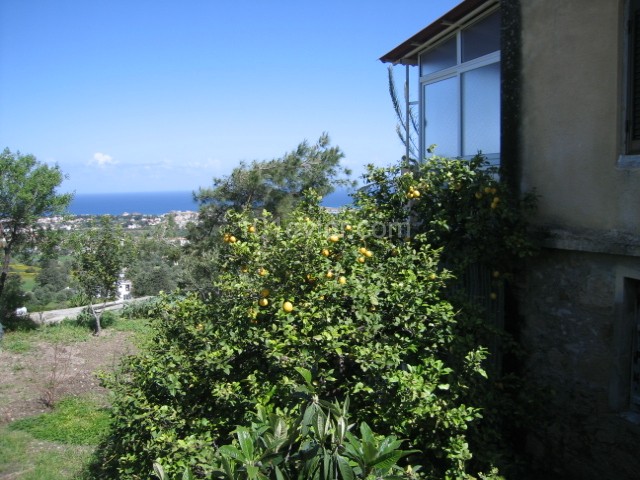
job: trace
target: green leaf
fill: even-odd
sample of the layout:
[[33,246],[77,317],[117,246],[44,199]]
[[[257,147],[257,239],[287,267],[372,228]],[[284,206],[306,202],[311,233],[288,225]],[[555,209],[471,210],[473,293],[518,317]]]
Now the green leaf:
[[153,469],[156,476],[161,480],[169,480],[163,468],[160,463],[154,461],[153,465]]
[[316,432],[321,440],[326,434],[325,430],[329,422],[327,417],[322,410],[318,410],[316,417]]
[[234,468],[227,458],[227,456],[222,455],[220,458],[227,480],[234,480],[235,476],[234,475]]
[[369,465],[369,467],[379,469],[383,472],[387,472],[390,468],[396,464],[400,458],[402,458],[408,454],[401,451],[394,451],[388,452],[378,457],[372,462]]
[[246,461],[247,459],[243,453],[235,447],[231,445],[224,445],[218,448],[218,452],[222,455],[233,459],[242,463]]
[[254,480],[259,478],[260,468],[254,465],[248,465],[246,466],[247,476],[249,480]]
[[184,472],[183,470],[182,480],[196,480],[194,475],[192,473],[188,467],[185,467]]
[[250,433],[248,429],[243,427],[239,427],[236,431],[236,433],[240,447],[245,459],[250,460],[254,459],[254,447],[253,440]]
[[338,466],[339,470],[343,480],[355,480],[355,474],[350,464],[347,459],[340,455],[336,455],[336,459]]
[[294,367],[295,370],[302,376],[304,380],[307,384],[311,384],[312,380],[312,375],[310,371],[302,367]]

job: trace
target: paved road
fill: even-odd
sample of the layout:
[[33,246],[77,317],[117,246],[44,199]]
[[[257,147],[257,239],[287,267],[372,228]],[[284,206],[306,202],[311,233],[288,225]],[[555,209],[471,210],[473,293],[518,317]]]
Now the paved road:
[[[87,306],[78,307],[43,312],[34,312],[29,314],[30,318],[35,322],[45,324],[57,323],[66,318],[75,319],[77,316]],[[151,297],[142,297],[139,298],[128,300],[112,302],[107,303],[105,309],[108,310],[117,310],[123,308],[123,306],[129,303],[143,301]],[[101,309],[102,305],[96,305],[96,309]]]

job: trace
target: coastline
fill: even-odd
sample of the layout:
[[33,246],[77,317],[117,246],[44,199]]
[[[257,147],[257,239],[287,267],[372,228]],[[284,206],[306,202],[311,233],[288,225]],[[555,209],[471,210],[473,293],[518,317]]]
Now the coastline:
[[[193,191],[175,191],[171,192],[141,192],[119,193],[86,193],[76,194],[69,208],[69,214],[76,216],[84,216],[107,215],[117,216],[138,215],[152,215],[157,216],[175,212],[196,212],[200,209],[198,203],[193,200]],[[321,205],[325,207],[334,209],[343,207],[351,203],[351,198],[348,191],[343,189],[337,189],[322,200]]]

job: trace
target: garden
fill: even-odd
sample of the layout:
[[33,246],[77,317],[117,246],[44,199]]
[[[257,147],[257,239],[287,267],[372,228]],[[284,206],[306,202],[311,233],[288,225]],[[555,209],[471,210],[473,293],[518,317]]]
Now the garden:
[[[308,158],[330,155],[335,166],[342,154],[322,143],[303,152],[304,162],[242,166],[212,191],[201,191],[201,222],[193,227],[184,261],[191,271],[180,289],[162,295],[135,315],[149,325],[146,340],[135,353],[100,375],[102,386],[112,393],[104,406],[109,418],[82,469],[83,478],[238,479],[498,479],[516,472],[520,460],[511,440],[521,425],[533,419],[531,400],[523,395],[521,379],[502,360],[518,351],[516,342],[504,331],[510,312],[502,307],[521,262],[536,252],[526,220],[536,205],[533,196],[519,197],[507,188],[481,155],[463,162],[434,156],[423,163],[402,162],[387,168],[368,167],[363,187],[354,194],[354,207],[331,213],[318,204],[330,186],[281,175],[283,165],[303,173],[323,165]],[[251,182],[265,187],[256,203]],[[324,180],[338,174],[334,168]]]

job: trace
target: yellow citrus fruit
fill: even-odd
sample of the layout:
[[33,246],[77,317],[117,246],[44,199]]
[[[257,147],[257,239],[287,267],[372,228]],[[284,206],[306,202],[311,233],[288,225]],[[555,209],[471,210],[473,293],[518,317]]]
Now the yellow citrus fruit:
[[437,275],[435,273],[431,273],[429,276],[430,281],[431,280],[435,280],[437,279]]
[[260,296],[264,298],[268,297],[270,293],[269,289],[265,288],[260,291]]
[[343,285],[346,284],[347,281],[346,277],[342,276],[338,278],[338,283]]
[[258,303],[261,307],[265,307],[268,306],[269,302],[267,298],[263,298],[259,299]]
[[365,257],[361,256],[357,258],[357,261],[360,263],[365,263]]
[[328,257],[330,255],[330,251],[329,250],[325,248],[326,249],[322,249],[321,254],[326,257]]
[[260,269],[259,267],[258,274],[261,276],[265,276],[269,273],[268,272],[265,268],[261,267]]
[[348,224],[345,227],[345,231],[352,231],[352,226]]
[[366,257],[371,258],[373,256],[373,252],[369,250],[366,250],[364,254]]
[[292,311],[293,309],[293,305],[291,302],[287,301],[285,301],[282,307],[284,311],[288,313]]
[[229,243],[235,243],[237,240],[235,236],[231,235],[228,240]]
[[248,228],[248,232],[251,233],[255,233],[256,231],[256,230],[255,226],[251,225]]
[[415,198],[420,197],[421,194],[419,190],[414,190],[412,194],[414,199]]
[[333,278],[334,274],[332,271],[328,271],[326,274],[326,278]]
[[364,247],[360,247],[358,250],[361,254],[365,255],[368,250]]
[[340,237],[338,235],[334,234],[330,236],[329,237],[329,241],[333,242],[334,243],[339,241]]

